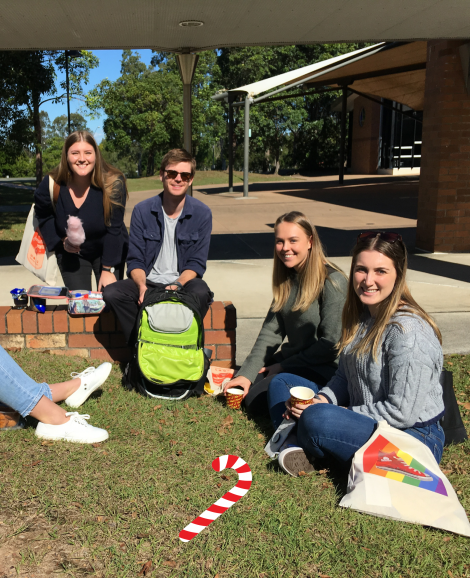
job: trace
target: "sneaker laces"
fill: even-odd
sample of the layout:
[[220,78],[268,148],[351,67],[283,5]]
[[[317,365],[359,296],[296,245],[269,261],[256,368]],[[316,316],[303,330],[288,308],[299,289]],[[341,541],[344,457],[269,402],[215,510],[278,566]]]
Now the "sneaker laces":
[[88,414],[84,414],[80,415],[78,412],[66,412],[66,417],[70,416],[70,421],[72,421],[80,425],[85,426],[89,426],[89,425],[86,420],[90,419],[90,415]]
[[70,374],[72,378],[79,378],[89,374],[95,371],[96,368],[94,367],[88,367],[82,372],[73,372]]

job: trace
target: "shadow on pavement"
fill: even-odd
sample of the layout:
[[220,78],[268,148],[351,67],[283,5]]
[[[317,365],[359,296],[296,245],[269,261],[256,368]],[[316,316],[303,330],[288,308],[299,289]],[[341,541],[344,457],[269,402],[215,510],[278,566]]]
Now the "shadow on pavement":
[[[209,256],[210,260],[268,259],[273,257],[274,249],[274,233],[268,232],[266,233],[224,234],[212,235]],[[329,257],[349,256],[355,244],[358,236],[363,230],[342,230],[318,226],[317,231]],[[416,228],[404,228],[395,230],[401,234],[410,252],[414,251]]]
[[[347,180],[344,186],[339,186],[337,180],[325,181],[305,181],[269,183],[256,183],[250,184],[250,195],[256,196],[256,193],[273,192],[285,196],[318,201],[345,207],[413,219],[417,219],[418,185],[419,181],[412,178],[394,178],[388,179],[362,178]],[[201,191],[208,195],[215,195],[227,192],[227,186],[203,190],[201,186]],[[235,192],[242,192],[242,187],[234,186]]]
[[409,269],[421,272],[453,279],[458,281],[470,283],[470,266],[456,263],[422,257],[418,255],[410,255],[409,260]]
[[[268,259],[273,258],[274,248],[274,234],[270,232],[264,233],[228,234],[212,235],[209,256],[209,260],[245,260]],[[415,253],[416,228],[393,229],[401,234],[409,252],[409,270],[421,272],[470,283],[470,266],[441,260],[427,258]],[[341,230],[318,226],[317,230],[328,257],[342,257],[350,255],[358,236],[363,230]],[[274,227],[273,223],[268,225]]]

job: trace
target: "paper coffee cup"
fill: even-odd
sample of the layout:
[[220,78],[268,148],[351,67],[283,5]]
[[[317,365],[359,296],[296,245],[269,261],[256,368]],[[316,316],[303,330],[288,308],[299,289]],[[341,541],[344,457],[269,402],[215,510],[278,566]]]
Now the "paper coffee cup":
[[244,391],[240,389],[236,388],[231,388],[226,391],[226,395],[227,405],[233,409],[240,409],[241,404],[243,399],[243,395]]
[[315,397],[315,393],[312,389],[305,387],[301,386],[297,386],[290,389],[291,396],[290,399],[290,404],[293,405],[297,403],[307,405],[313,404],[313,398]]

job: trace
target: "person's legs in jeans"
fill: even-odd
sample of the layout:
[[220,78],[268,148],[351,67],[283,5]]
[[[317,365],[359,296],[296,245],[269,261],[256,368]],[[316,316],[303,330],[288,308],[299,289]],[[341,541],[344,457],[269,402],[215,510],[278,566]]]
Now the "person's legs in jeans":
[[203,320],[213,299],[213,295],[208,286],[201,278],[195,278],[186,283],[184,287],[187,291],[193,293],[199,301],[202,318]]
[[[120,323],[127,343],[130,346],[134,345],[134,329],[140,308],[138,302],[139,294],[139,290],[135,282],[129,278],[129,279],[118,281],[107,286],[103,289],[103,296],[104,300],[114,311]],[[152,286],[148,282],[146,286]]]
[[438,464],[441,462],[445,439],[445,434],[439,422],[435,423],[427,426],[408,428],[404,430],[407,433],[423,443],[431,450]]
[[66,411],[58,406],[54,402],[63,400],[76,391],[80,385],[80,379],[77,378],[50,386],[46,383],[39,384],[30,378],[2,347],[0,347],[0,401],[18,412],[24,417],[29,415],[46,424],[57,425],[67,422]]
[[299,444],[306,453],[317,458],[323,458],[329,456],[344,464],[349,463],[357,450],[365,444],[375,431],[377,422],[369,417],[335,405],[324,403],[319,403],[307,408],[300,417],[297,429],[297,439]]
[[[304,411],[299,421],[297,432],[297,440],[299,444],[306,453],[318,458],[322,458],[329,455],[344,464],[349,464],[356,451],[360,449],[372,436],[378,423],[371,418],[341,407],[328,404],[315,404]],[[441,460],[444,444],[445,435],[439,422],[429,426],[409,428],[402,430],[426,445],[432,452],[437,462]]]
[[57,254],[57,261],[65,286],[70,290],[82,289],[92,291],[92,283],[91,276],[93,271],[95,270],[95,276],[99,269],[99,258],[90,261],[79,256],[81,255],[69,253],[65,251]]
[[268,408],[267,401],[267,394],[271,381],[276,377],[275,375],[266,377],[262,374],[258,374],[255,380],[250,387],[248,393],[244,399],[243,402],[245,409],[251,414],[257,416],[265,414]]
[[[279,374],[266,377],[262,374],[259,374],[252,384],[247,395],[244,399],[244,405],[246,410],[254,415],[263,415],[269,412],[267,397],[267,393],[271,382]],[[292,374],[307,379],[311,382],[314,382],[320,388],[329,381],[310,369],[305,367],[299,367],[289,372]],[[277,362],[273,360],[265,365],[270,365]]]
[[271,420],[275,429],[277,429],[283,420],[282,416],[286,410],[285,403],[290,397],[290,391],[292,387],[301,386],[310,388],[317,394],[319,388],[317,384],[305,378],[289,373],[282,373],[275,376],[269,384],[268,393],[268,404]]

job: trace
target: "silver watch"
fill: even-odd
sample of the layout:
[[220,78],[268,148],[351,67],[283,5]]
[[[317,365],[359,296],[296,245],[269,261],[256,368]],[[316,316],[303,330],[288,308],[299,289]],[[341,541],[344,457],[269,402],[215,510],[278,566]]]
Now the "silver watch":
[[102,269],[106,271],[114,274],[115,270],[115,267],[104,267],[103,265]]

